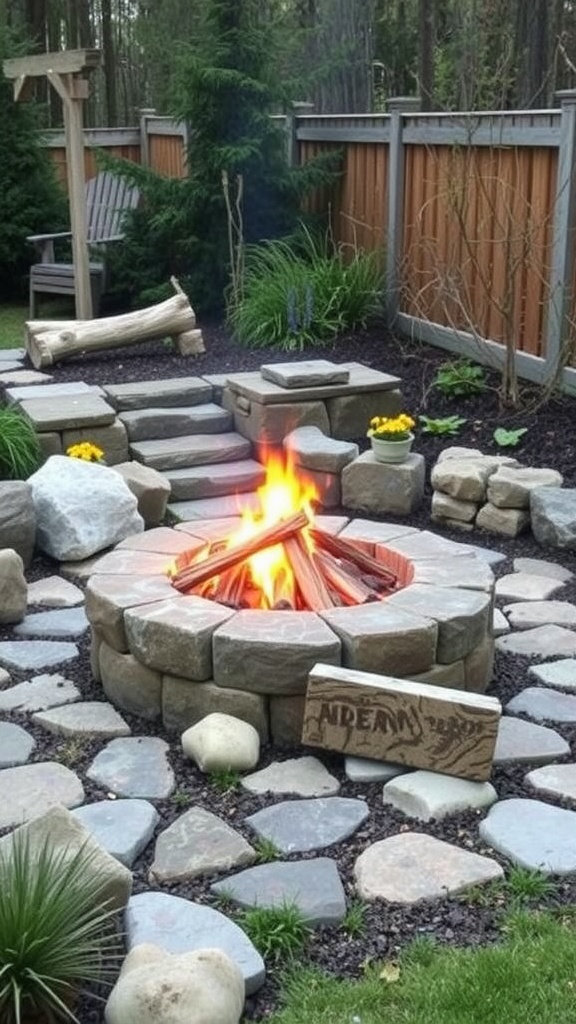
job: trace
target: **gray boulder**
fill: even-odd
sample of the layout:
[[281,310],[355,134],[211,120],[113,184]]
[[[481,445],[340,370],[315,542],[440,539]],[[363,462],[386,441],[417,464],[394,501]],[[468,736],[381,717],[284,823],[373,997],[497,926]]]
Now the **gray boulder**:
[[23,562],[19,554],[14,549],[0,549],[0,624],[16,623],[21,622],[25,615],[27,603],[27,586],[23,569]]
[[30,485],[26,482],[20,481],[0,481],[0,548],[13,548],[23,560],[25,568],[29,565],[32,559],[36,534],[36,513]]
[[29,479],[37,516],[37,544],[44,552],[61,561],[83,560],[133,534],[143,532],[144,522],[137,510],[137,499],[120,475],[109,467],[63,456],[54,455]]
[[530,507],[532,531],[538,543],[546,546],[576,550],[576,488],[541,487],[532,491],[530,495]]

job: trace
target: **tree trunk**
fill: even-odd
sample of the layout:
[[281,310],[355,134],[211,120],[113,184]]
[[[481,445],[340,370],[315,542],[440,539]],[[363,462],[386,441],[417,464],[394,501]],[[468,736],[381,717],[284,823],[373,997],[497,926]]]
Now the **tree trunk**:
[[106,124],[112,128],[118,124],[118,115],[116,85],[116,72],[114,56],[114,44],[112,26],[111,0],[101,0],[102,30],[102,40],[106,105]]
[[419,84],[422,110],[429,111],[434,108],[434,0],[419,0]]

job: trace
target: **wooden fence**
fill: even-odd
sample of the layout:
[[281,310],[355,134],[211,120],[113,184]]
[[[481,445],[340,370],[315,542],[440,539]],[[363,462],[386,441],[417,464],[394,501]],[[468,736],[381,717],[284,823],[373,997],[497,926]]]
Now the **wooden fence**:
[[[289,157],[302,163],[330,147],[342,151],[343,173],[334,189],[322,189],[312,201],[314,209],[330,213],[334,237],[344,245],[385,251],[389,324],[407,334],[491,365],[502,365],[507,344],[514,346],[519,375],[534,382],[553,378],[568,346],[576,337],[576,262],[573,257],[576,186],[576,90],[560,94],[561,107],[557,110],[458,114],[422,114],[413,98],[391,99],[387,115],[318,115],[296,112],[284,119]],[[138,128],[86,132],[88,144],[146,163],[160,173],[176,177],[185,176],[186,128],[144,111]],[[576,358],[572,356],[562,374],[562,387],[576,394]],[[53,138],[49,143],[60,171],[64,173],[63,139]],[[87,149],[87,171],[92,171],[92,153]]]

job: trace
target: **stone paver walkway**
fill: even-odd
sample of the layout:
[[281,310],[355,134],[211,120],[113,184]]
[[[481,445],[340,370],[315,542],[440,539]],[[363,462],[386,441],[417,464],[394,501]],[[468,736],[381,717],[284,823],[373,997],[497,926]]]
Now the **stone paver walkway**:
[[[80,641],[87,627],[82,589],[58,575],[34,582],[29,589],[29,614],[0,645],[0,828],[13,828],[55,807],[63,807],[116,860],[132,870],[146,854],[151,890],[131,898],[125,918],[128,946],[151,941],[175,953],[216,945],[234,958],[243,972],[247,992],[257,991],[265,978],[265,965],[251,942],[232,920],[233,909],[295,902],[311,927],[340,925],[351,898],[405,904],[436,903],[454,893],[503,877],[503,866],[513,862],[548,873],[576,874],[576,754],[562,732],[576,722],[576,608],[561,596],[573,573],[546,559],[515,559],[512,572],[502,570],[500,553],[474,548],[493,564],[498,580],[494,622],[498,649],[510,656],[526,655],[534,661],[526,673],[525,688],[507,703],[500,724],[494,766],[525,765],[524,796],[504,800],[499,792],[498,771],[491,782],[481,784],[354,757],[341,758],[341,776],[318,755],[279,758],[244,775],[226,821],[218,807],[182,806],[178,812],[171,752],[180,749],[179,734],[170,743],[130,726],[107,700],[87,699],[74,681]],[[93,744],[85,773],[40,757],[27,724],[54,734],[63,742]],[[478,818],[477,848],[467,841],[444,842],[426,832],[429,824],[474,810]],[[368,829],[372,812],[383,805],[405,821],[395,834],[376,840]],[[214,908],[162,891],[182,883],[193,893],[195,880],[205,885],[209,877]],[[338,851],[353,836],[357,854],[345,878]],[[142,539],[143,556],[166,560],[163,551],[147,551],[145,533]],[[257,863],[262,842],[276,861]],[[243,799],[262,808],[246,816],[240,811]],[[77,579],[87,578],[81,565]]]

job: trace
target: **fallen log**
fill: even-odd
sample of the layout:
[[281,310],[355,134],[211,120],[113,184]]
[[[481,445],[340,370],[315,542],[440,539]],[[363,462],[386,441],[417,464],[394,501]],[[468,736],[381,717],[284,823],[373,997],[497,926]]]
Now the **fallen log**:
[[204,351],[201,333],[196,328],[196,318],[188,298],[176,280],[172,277],[171,282],[176,291],[175,295],[159,304],[116,316],[92,320],[64,321],[29,320],[25,326],[25,343],[28,356],[37,370],[52,365],[70,356],[127,345],[137,344],[148,339],[168,336],[172,338],[179,351],[190,354],[192,349],[196,354]]

